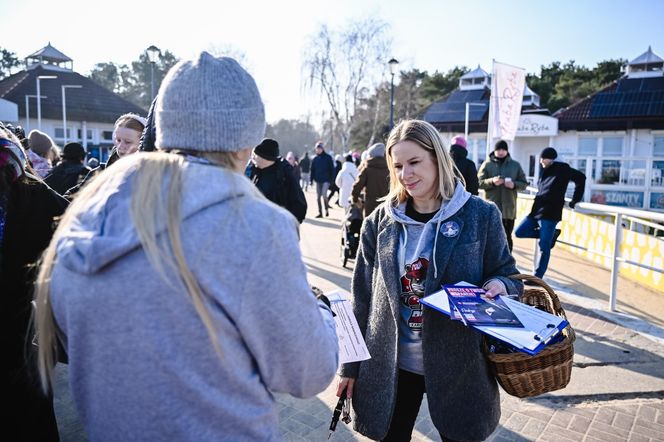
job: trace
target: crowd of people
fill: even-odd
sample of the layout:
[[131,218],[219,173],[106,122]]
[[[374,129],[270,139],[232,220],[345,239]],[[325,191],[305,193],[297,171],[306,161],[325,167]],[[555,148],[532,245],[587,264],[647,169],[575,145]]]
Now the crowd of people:
[[[34,129],[27,135],[18,127],[0,125],[0,282],[3,289],[3,342],[10,355],[4,391],[12,434],[23,440],[58,440],[52,392],[56,362],[67,362],[73,399],[89,439],[280,440],[274,391],[308,398],[327,388],[338,370],[338,394],[352,398],[355,430],[375,440],[409,440],[425,391],[433,421],[443,440],[482,440],[495,431],[500,415],[499,389],[489,370],[478,333],[422,306],[418,300],[445,284],[463,281],[486,288],[489,297],[501,295],[518,298],[524,286],[509,276],[518,273],[512,253],[517,194],[528,184],[520,164],[510,157],[508,144],[501,139],[478,171],[467,157],[466,139],[456,136],[448,146],[434,126],[419,120],[403,120],[391,130],[386,142],[333,157],[322,141],[316,142],[312,158],[289,151],[283,156],[278,140],[265,137],[265,111],[255,80],[234,59],[204,53],[175,65],[164,79],[147,117],[125,113],[114,124],[114,146],[107,161],[90,168],[83,145],[72,141],[60,149],[46,133]],[[372,357],[366,361],[339,365],[335,323],[329,300],[309,285],[299,246],[299,225],[306,219],[308,186],[315,186],[317,218],[328,218],[332,203],[364,217],[351,284],[353,310]],[[548,146],[541,154],[542,175],[532,210],[514,232],[517,237],[538,238],[542,257],[534,275],[544,277],[569,181],[577,184],[570,208],[582,198],[585,176],[556,159],[557,152]]]

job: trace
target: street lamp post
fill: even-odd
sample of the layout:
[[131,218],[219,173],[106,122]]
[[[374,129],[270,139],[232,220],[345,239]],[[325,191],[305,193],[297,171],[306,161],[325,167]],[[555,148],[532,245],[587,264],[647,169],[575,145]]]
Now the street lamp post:
[[41,101],[40,84],[40,80],[45,79],[56,79],[57,77],[58,76],[48,75],[41,75],[36,77],[36,86],[37,94],[36,92],[37,102],[37,113],[38,125],[38,129],[41,130]]
[[148,59],[151,64],[151,102],[153,101],[155,96],[154,85],[154,70],[155,64],[159,59],[160,53],[160,49],[153,45],[152,45],[146,49]]
[[[63,145],[67,143],[67,130],[66,107],[66,88],[82,88],[82,85],[61,85],[62,93],[62,109],[63,119],[64,141]],[[87,135],[83,134],[84,138]]]
[[[30,114],[29,107],[29,98],[37,98],[37,95],[31,94],[29,95],[25,95],[25,99],[26,119],[25,129],[26,133],[30,133],[30,125],[29,118]],[[42,99],[46,99],[49,97],[45,96],[41,96],[40,98]]]
[[394,78],[398,64],[399,63],[394,57],[388,61],[391,77],[391,83],[390,106],[390,129],[394,128]]

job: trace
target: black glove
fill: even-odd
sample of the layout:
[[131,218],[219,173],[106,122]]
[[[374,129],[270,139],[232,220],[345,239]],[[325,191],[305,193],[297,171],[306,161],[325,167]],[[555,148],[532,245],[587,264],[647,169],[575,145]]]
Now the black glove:
[[312,286],[311,289],[312,289],[312,293],[315,295],[316,299],[321,301],[329,308],[334,318],[337,315],[332,311],[331,307],[331,304],[329,300],[319,288]]
[[577,203],[577,201],[570,201],[569,204],[569,208],[574,209],[574,208]]

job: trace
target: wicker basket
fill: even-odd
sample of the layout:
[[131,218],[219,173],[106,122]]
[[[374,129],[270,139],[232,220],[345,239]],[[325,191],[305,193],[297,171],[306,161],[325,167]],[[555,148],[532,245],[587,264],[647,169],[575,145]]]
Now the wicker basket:
[[[497,353],[490,353],[485,345],[486,353],[498,382],[508,394],[521,398],[530,397],[565,388],[569,382],[571,373],[574,352],[573,345],[576,336],[570,325],[563,330],[564,340],[545,348],[539,354],[532,356],[522,352],[505,354]],[[525,287],[521,301],[529,305],[542,308],[548,312],[567,319],[565,313],[556,294],[550,286],[537,277],[522,274],[511,276],[515,279],[532,281],[541,287]]]

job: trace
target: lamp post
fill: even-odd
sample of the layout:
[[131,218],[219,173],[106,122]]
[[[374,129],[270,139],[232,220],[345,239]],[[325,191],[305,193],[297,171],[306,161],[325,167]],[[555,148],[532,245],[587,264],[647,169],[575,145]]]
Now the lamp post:
[[391,83],[390,106],[390,129],[394,128],[394,78],[398,64],[399,63],[394,57],[388,61],[391,77]]
[[37,104],[37,113],[38,125],[38,129],[41,130],[41,101],[40,84],[40,80],[45,79],[56,79],[58,76],[48,75],[41,75],[36,77],[36,86],[37,94],[36,92]]
[[159,59],[160,53],[160,49],[153,45],[152,45],[146,49],[148,59],[151,64],[151,103],[154,99],[155,94],[154,89],[154,70],[155,64]]
[[[25,95],[25,102],[26,116],[26,120],[25,129],[26,133],[29,133],[30,131],[29,114],[30,116],[29,105],[29,98],[37,98],[37,95],[32,94],[30,95]],[[40,98],[42,99],[46,99],[49,97],[45,96],[41,96]]]
[[[67,130],[66,107],[66,88],[82,88],[82,85],[61,85],[62,93],[62,109],[63,119],[64,141],[63,145],[67,143]],[[86,137],[86,134],[83,134],[83,137]]]

